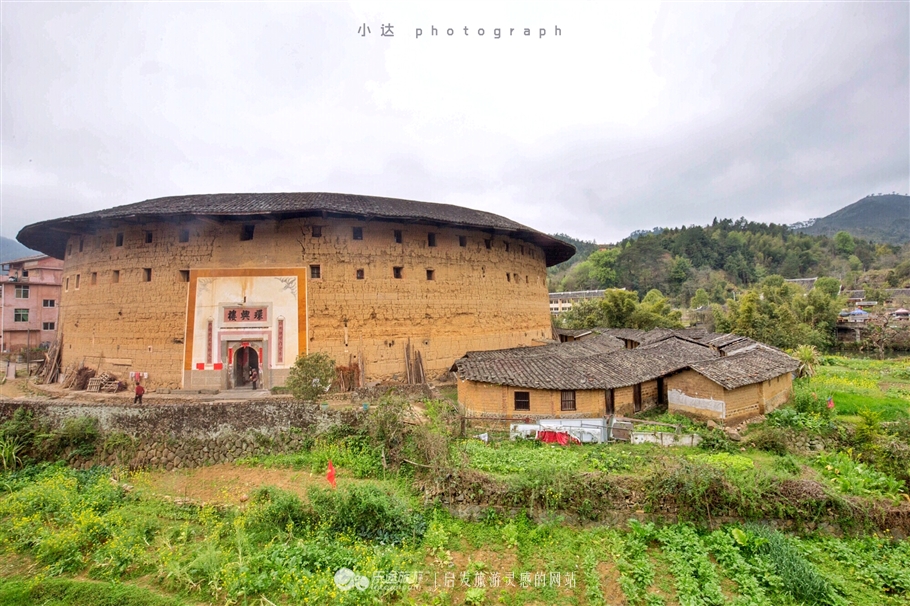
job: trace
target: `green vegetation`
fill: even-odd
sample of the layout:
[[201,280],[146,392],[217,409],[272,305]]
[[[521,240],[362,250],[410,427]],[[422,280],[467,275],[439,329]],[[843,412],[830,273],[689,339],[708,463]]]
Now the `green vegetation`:
[[[271,476],[232,504],[215,499],[206,503],[165,493],[168,475],[97,468],[85,471],[23,457],[0,474],[0,602],[64,604],[463,604],[810,604],[879,606],[910,603],[910,542],[890,540],[884,525],[895,500],[906,501],[910,456],[906,362],[821,357],[813,375],[798,380],[791,404],[746,429],[740,443],[685,417],[654,412],[647,416],[705,435],[702,448],[617,444],[560,447],[533,442],[483,441],[454,438],[461,425],[450,400],[424,401],[419,414],[403,398],[387,397],[371,403],[368,423],[308,438],[298,454],[251,457],[231,469]],[[78,420],[56,433],[40,428],[25,412],[2,425],[0,437],[57,449],[62,457],[99,440],[93,425]],[[330,488],[324,476],[329,459],[337,469],[337,489]],[[863,404],[856,411],[841,409],[840,400],[850,394]],[[105,445],[128,439],[117,435],[105,437]]]
[[573,260],[548,269],[548,281],[551,291],[562,291],[619,288],[642,293],[656,289],[668,296],[677,307],[696,307],[710,303],[724,304],[734,291],[754,285],[774,274],[789,278],[835,276],[844,282],[845,288],[860,288],[864,285],[877,288],[907,287],[910,277],[910,249],[896,244],[875,244],[848,234],[810,235],[791,230],[786,226],[725,219],[714,221],[711,225],[658,229],[642,234],[636,234],[614,245],[601,247],[559,235],[579,248]]
[[284,387],[293,394],[295,398],[306,401],[313,401],[324,395],[328,391],[335,380],[336,374],[335,362],[326,354],[319,352],[308,355],[304,354],[299,355],[292,366]]

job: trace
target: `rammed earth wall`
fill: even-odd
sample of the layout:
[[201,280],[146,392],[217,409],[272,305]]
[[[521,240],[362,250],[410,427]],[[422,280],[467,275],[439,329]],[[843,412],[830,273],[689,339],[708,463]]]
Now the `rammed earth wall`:
[[[514,347],[551,337],[544,250],[531,242],[486,230],[388,221],[313,217],[283,220],[148,222],[141,225],[114,222],[89,234],[72,236],[67,245],[60,326],[63,337],[62,365],[82,364],[123,377],[132,372],[147,373],[148,388],[226,388],[230,364],[225,305],[269,309],[269,320],[235,341],[256,340],[265,353],[264,387],[282,384],[298,352],[326,352],[343,366],[356,361],[364,366],[367,381],[406,377],[405,346],[420,352],[428,378],[445,374],[453,362],[468,351]],[[300,307],[296,314],[263,295],[262,284],[281,285],[293,290]],[[187,318],[215,287],[231,295],[213,302],[213,312]]]
[[19,407],[31,410],[38,419],[52,428],[59,428],[69,419],[88,417],[97,419],[101,435],[94,456],[73,461],[76,465],[88,466],[98,464],[144,467],[182,468],[229,461],[256,454],[292,452],[300,448],[305,436],[321,433],[339,425],[358,425],[363,414],[356,410],[321,410],[319,406],[292,400],[206,403],[162,404],[139,406],[79,403],[63,404],[40,401],[0,400],[0,422],[9,419]]

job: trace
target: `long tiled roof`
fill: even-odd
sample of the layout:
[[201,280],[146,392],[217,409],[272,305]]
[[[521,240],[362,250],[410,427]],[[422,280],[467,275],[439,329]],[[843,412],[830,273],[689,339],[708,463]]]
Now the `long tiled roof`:
[[165,217],[171,220],[190,220],[195,217],[215,217],[223,219],[250,220],[270,218],[289,218],[322,214],[362,218],[424,222],[432,224],[468,227],[500,232],[535,243],[544,249],[548,266],[567,260],[576,252],[572,245],[496,214],[452,205],[350,194],[324,193],[238,193],[234,194],[211,194],[165,197],[42,222],[27,226],[19,232],[17,239],[28,247],[62,259],[67,234],[84,232],[99,223],[118,221],[147,221]]
[[796,370],[799,364],[797,360],[778,350],[760,344],[756,344],[750,347],[739,350],[720,358],[709,360],[691,365],[692,369],[727,389],[733,389],[751,384],[765,381]]
[[[633,349],[617,349],[613,341],[620,342],[608,335],[593,336],[579,341],[540,347],[530,347],[482,352],[470,352],[455,362],[453,367],[460,379],[481,382],[537,389],[574,390],[619,388],[655,379],[685,368],[691,368],[728,389],[766,380],[796,369],[797,361],[778,350],[737,335],[728,335],[727,345],[736,344],[730,353],[679,335],[666,335],[662,338]],[[705,337],[718,337],[707,333]]]
[[719,353],[708,347],[677,338],[671,338],[632,350],[619,348],[611,343],[612,337],[603,335],[578,341],[542,347],[521,348],[488,352],[472,352],[455,362],[454,368],[461,379],[530,388],[570,390],[618,388],[653,379],[688,366],[694,362],[718,357]]

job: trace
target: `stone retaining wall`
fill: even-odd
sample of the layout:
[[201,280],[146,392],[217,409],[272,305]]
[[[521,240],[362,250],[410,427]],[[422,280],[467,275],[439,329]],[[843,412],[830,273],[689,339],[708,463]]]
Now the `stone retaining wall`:
[[134,468],[148,467],[183,468],[230,461],[259,454],[292,452],[300,449],[305,437],[322,433],[340,425],[357,426],[365,415],[359,410],[322,410],[319,406],[289,399],[283,400],[143,405],[82,403],[64,404],[46,401],[0,400],[0,422],[7,421],[19,407],[31,410],[37,419],[52,429],[60,428],[68,419],[87,417],[96,419],[101,433],[94,455],[89,457],[75,456],[70,459],[71,464],[84,468],[93,464],[124,465]]

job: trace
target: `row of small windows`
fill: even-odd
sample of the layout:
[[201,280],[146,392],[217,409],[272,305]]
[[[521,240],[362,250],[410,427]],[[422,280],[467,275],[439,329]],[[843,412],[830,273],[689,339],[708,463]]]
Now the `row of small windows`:
[[[151,268],[141,268],[141,282],[151,282],[153,273]],[[121,270],[111,270],[110,283],[119,283],[121,276]],[[178,274],[179,282],[189,282],[189,270],[178,270]],[[75,289],[80,289],[81,285],[81,274],[77,274],[73,277],[73,284]],[[98,284],[98,272],[92,272],[89,277],[91,286]],[[71,277],[64,278],[64,290],[69,291],[71,283],[70,281]]]
[[[125,237],[124,231],[115,233],[115,247],[124,247]],[[142,235],[142,242],[146,244],[152,244],[154,241],[154,233],[151,231],[144,231]],[[187,228],[179,232],[178,239],[179,243],[185,243],[189,242],[190,232]],[[78,242],[78,252],[83,252],[85,247],[85,238],[80,238]],[[67,255],[71,255],[73,251],[73,243],[68,243]],[[250,235],[250,239],[253,237]]]
[[[352,240],[363,241],[363,227],[352,227]],[[433,232],[427,232],[427,243],[428,247],[437,247],[437,233]],[[311,236],[314,238],[321,238],[323,234],[323,226],[311,226]],[[534,250],[530,247],[526,249],[524,245],[519,245],[519,251],[521,255],[527,254],[533,258],[535,257]],[[403,243],[403,239],[402,230],[393,230],[393,234],[394,242],[398,244]],[[458,235],[458,242],[460,247],[467,247],[468,243],[468,236]],[[244,237],[245,232],[241,234],[241,240],[252,239],[252,225],[245,225],[244,230],[249,229],[248,233],[249,237]],[[493,244],[492,239],[484,239],[484,244],[486,249],[493,249]],[[509,252],[511,247],[509,242],[504,242],[504,251]]]
[[[14,310],[14,322],[29,322],[29,309],[22,309],[18,308]],[[55,322],[42,322],[42,330],[55,330],[56,325]]]
[[[246,241],[254,240],[255,224],[242,224],[240,234],[240,241]],[[437,234],[433,232],[427,232],[427,247],[437,247]],[[352,240],[363,240],[363,227],[352,227]],[[179,231],[178,241],[183,244],[189,241],[190,233],[188,229]],[[124,246],[125,237],[124,232],[117,232],[115,236],[115,246],[120,247]],[[535,251],[530,247],[526,249],[524,245],[519,245],[519,253],[523,255],[527,254],[535,259]],[[322,238],[322,226],[311,226],[311,237],[316,238]],[[144,244],[151,244],[154,240],[154,235],[152,231],[144,231],[143,236]],[[402,230],[393,230],[394,241],[399,244],[403,243]],[[459,235],[458,242],[460,247],[467,247],[467,236]],[[84,250],[85,238],[80,238],[78,242],[78,250],[81,254]],[[485,249],[492,249],[492,239],[484,239]],[[505,252],[510,252],[511,246],[509,242],[503,242]],[[73,244],[68,245],[67,255],[72,255]]]
[[[573,390],[563,390],[560,395],[560,407],[561,411],[576,411],[576,392]],[[524,391],[516,391],[514,394],[514,410],[519,411],[530,411],[530,392]]]
[[[310,279],[322,279],[321,265],[309,265],[309,275]],[[404,279],[404,268],[400,266],[394,266],[392,269],[392,275],[394,279]],[[511,274],[506,272],[507,281],[511,282],[520,283],[520,276],[517,274]],[[436,279],[435,269],[426,268],[426,279],[431,281]],[[355,269],[356,280],[361,280],[365,279],[365,270],[362,268]],[[525,275],[524,280],[527,285],[529,282],[529,276]],[[482,274],[485,276],[485,269]]]

